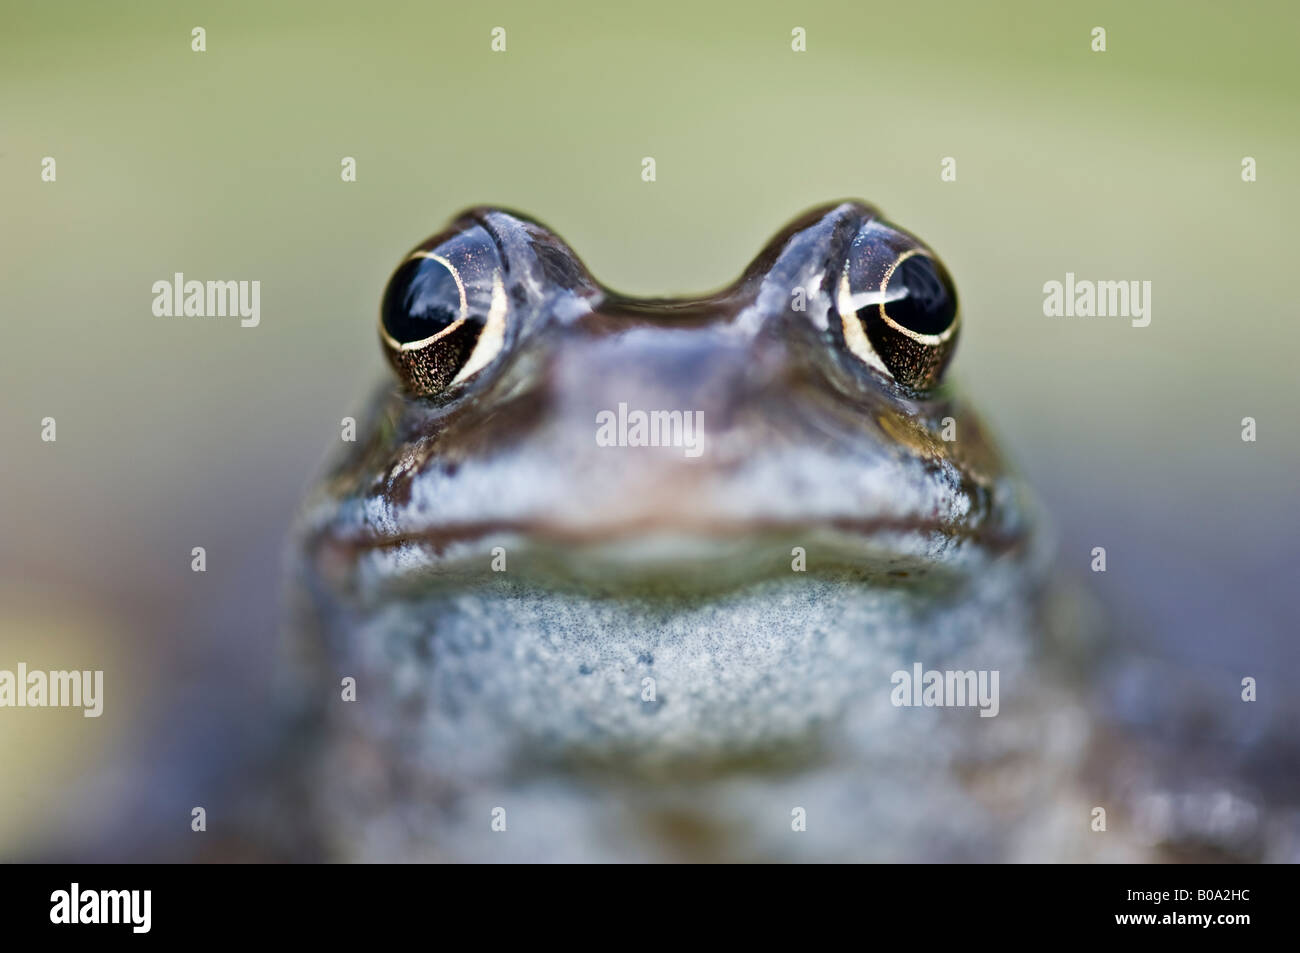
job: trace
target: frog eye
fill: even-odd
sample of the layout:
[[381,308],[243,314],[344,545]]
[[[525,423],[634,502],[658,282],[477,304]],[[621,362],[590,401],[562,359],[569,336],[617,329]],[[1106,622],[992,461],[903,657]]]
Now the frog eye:
[[928,390],[937,386],[954,352],[960,322],[955,287],[944,266],[932,253],[901,233],[874,221],[855,240],[840,281],[837,303],[846,346],[860,361],[911,389]]
[[380,333],[385,353],[405,385],[416,394],[434,396],[478,373],[496,358],[504,344],[507,304],[499,253],[489,233],[477,225],[444,241],[438,235],[415,250],[400,264],[388,282],[380,309]]

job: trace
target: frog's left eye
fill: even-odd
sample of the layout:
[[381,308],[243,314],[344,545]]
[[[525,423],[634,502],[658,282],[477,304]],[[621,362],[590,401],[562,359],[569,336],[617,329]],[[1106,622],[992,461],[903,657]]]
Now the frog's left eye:
[[937,386],[955,348],[960,321],[955,286],[943,265],[934,255],[909,236],[880,222],[872,222],[855,238],[839,284],[837,302],[846,346],[860,361],[909,388],[924,391]]
[[492,362],[504,344],[507,303],[498,248],[483,226],[476,225],[451,237],[437,236],[416,249],[397,267],[386,288],[380,312],[380,332],[386,355],[408,388],[421,396],[434,396],[472,376]]

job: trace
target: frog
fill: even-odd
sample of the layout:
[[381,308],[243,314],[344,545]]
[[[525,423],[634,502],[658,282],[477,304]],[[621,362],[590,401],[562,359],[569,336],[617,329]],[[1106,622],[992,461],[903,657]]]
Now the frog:
[[947,379],[963,321],[954,280],[933,249],[861,200],[815,207],[782,227],[731,285],[705,295],[641,298],[603,286],[555,231],[523,213],[482,205],[463,212],[401,259],[381,296],[378,339],[394,375],[379,387],[361,424],[303,503],[294,532],[292,665],[304,728],[297,814],[319,857],[368,861],[985,861],[1150,859],[1156,847],[1133,816],[1133,777],[1106,770],[1128,750],[1096,716],[1086,688],[1105,637],[1058,571],[1042,507],[1000,450],[990,429]]

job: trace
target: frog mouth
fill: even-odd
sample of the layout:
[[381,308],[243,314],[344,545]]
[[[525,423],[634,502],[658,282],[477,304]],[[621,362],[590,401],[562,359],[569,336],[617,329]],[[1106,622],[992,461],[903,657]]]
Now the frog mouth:
[[968,525],[923,516],[881,516],[797,522],[775,520],[678,525],[667,522],[632,521],[612,526],[578,526],[546,521],[487,522],[432,528],[401,534],[368,533],[348,538],[320,535],[316,549],[320,565],[369,583],[398,584],[500,577],[584,586],[692,590],[727,588],[761,578],[801,572],[847,576],[875,583],[900,584],[962,576],[1023,549],[1028,543],[1024,534],[981,522]]
[[[960,453],[878,407],[875,415],[850,414],[832,400],[818,411],[790,398],[777,405],[758,399],[716,416],[708,455],[693,460],[672,448],[602,448],[592,441],[591,406],[552,406],[538,419],[543,402],[472,418],[441,430],[417,417],[395,452],[380,441],[374,459],[344,474],[306,507],[299,535],[336,581],[360,580],[359,584],[529,575],[633,586],[643,579],[666,579],[684,587],[729,584],[765,574],[834,571],[881,579],[907,579],[983,566],[1025,546],[1034,515],[1025,509],[1017,480],[988,463],[977,422],[966,417]],[[403,406],[397,412],[415,416],[416,408]]]

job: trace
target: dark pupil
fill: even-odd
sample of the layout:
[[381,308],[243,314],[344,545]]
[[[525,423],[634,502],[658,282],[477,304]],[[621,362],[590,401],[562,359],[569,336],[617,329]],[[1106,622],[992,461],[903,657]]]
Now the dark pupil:
[[403,263],[394,274],[386,290],[381,308],[383,327],[398,342],[404,344],[428,338],[449,326],[459,317],[460,300],[458,287],[450,271],[442,263],[430,258],[414,258]]
[[887,316],[901,326],[920,334],[940,334],[950,326],[956,314],[956,300],[945,277],[932,259],[921,255],[913,255],[902,262],[889,278],[886,293],[888,299],[885,308]]

